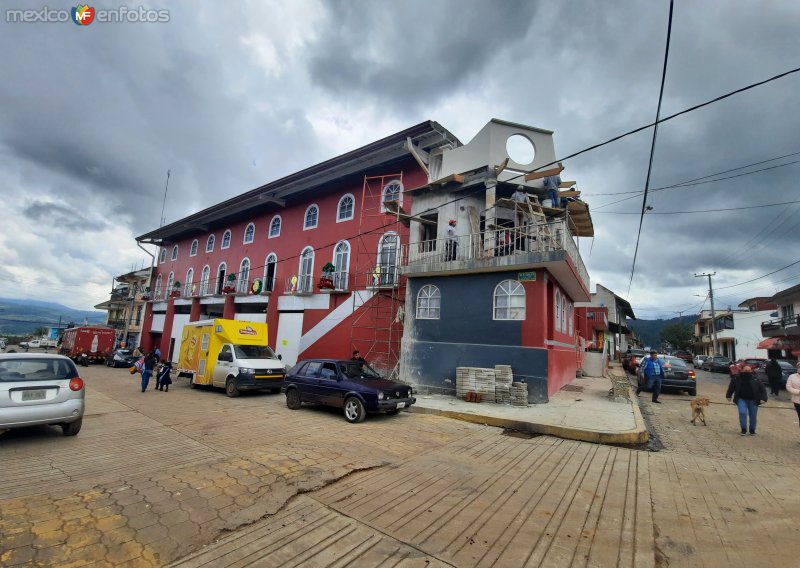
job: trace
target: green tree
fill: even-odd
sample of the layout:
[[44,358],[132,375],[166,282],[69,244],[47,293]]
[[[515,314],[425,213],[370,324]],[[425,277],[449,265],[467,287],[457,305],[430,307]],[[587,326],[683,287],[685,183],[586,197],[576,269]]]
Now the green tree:
[[49,328],[45,327],[38,327],[34,330],[33,335],[35,337],[42,337],[48,335],[49,331]]
[[662,343],[668,344],[677,349],[682,349],[687,350],[691,347],[692,341],[692,328],[690,325],[682,323],[675,323],[665,326],[662,330],[660,336]]

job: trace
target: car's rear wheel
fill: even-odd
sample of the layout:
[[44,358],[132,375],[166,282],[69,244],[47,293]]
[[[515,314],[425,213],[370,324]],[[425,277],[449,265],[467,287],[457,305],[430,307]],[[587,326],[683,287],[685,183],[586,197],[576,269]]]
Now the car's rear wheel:
[[67,424],[63,424],[62,426],[63,436],[74,436],[78,434],[81,429],[82,425],[82,418],[78,420]]
[[697,392],[697,390],[695,389],[691,389],[687,391],[690,397],[691,396],[696,396]]
[[364,420],[366,413],[363,403],[358,398],[351,396],[345,401],[344,410],[344,415],[347,421],[351,423],[358,423]]
[[234,378],[228,378],[226,382],[226,386],[225,388],[227,396],[232,397],[238,397],[241,393],[237,387]]
[[298,390],[293,388],[286,392],[286,403],[288,408],[294,410],[299,409],[302,404],[300,396]]

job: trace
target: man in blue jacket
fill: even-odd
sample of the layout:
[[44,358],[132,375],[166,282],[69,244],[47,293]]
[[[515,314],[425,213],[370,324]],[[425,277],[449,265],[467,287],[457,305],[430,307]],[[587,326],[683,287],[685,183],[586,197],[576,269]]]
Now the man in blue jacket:
[[[642,371],[646,381],[646,390],[652,391],[652,403],[661,403],[658,399],[661,391],[662,382],[664,375],[663,366],[663,362],[657,358],[657,351],[650,351],[650,357],[645,359],[641,364]],[[640,385],[637,389],[636,394],[638,395],[644,388]]]

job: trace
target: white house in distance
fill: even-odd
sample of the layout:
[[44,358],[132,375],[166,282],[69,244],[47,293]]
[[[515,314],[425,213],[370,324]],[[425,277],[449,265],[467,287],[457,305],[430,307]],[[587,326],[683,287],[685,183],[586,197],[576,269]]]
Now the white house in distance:
[[[717,332],[717,350],[720,355],[728,357],[733,360],[755,357],[767,357],[766,351],[758,345],[763,341],[762,330],[762,322],[769,319],[775,305],[756,301],[764,299],[755,298],[741,303],[738,310],[716,310],[714,319]],[[713,340],[710,310],[704,310],[700,314],[695,326],[695,334],[699,340],[695,345],[698,354],[713,355]]]

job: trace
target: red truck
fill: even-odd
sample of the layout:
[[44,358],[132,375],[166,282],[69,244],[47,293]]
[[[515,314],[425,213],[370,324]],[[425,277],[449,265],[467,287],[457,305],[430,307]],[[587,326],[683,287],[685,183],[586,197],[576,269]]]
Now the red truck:
[[80,326],[64,330],[59,353],[66,356],[78,362],[84,353],[89,362],[105,362],[107,358],[112,356],[117,332],[111,328],[95,326]]

